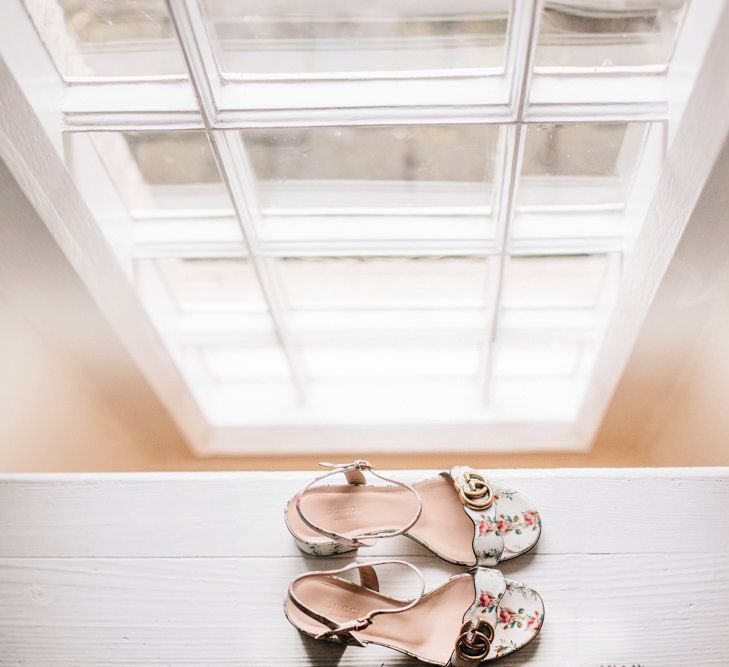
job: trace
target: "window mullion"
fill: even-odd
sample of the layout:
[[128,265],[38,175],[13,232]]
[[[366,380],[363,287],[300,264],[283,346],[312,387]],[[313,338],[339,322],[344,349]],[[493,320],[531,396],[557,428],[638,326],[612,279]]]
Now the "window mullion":
[[194,4],[187,3],[183,0],[167,0],[170,17],[175,28],[188,72],[194,95],[206,128],[210,128],[214,126],[217,114],[215,99],[217,80],[217,72],[212,54],[212,48],[204,31],[200,29],[200,17],[195,18],[196,8]]
[[[215,91],[216,79],[210,68],[214,66],[211,46],[204,31],[196,29],[194,20],[190,12],[197,11],[195,5],[181,0],[168,0],[169,11],[178,36],[190,79],[203,121],[224,182],[235,211],[252,266],[268,308],[275,334],[287,360],[292,382],[299,398],[303,402],[305,398],[305,381],[299,358],[289,340],[282,301],[273,276],[270,263],[258,254],[258,246],[255,223],[258,210],[254,203],[254,185],[240,139],[236,133],[237,142],[231,138],[231,133],[212,130],[216,116]],[[197,26],[202,25],[198,19]]]
[[528,104],[534,57],[539,31],[541,12],[541,4],[538,0],[515,3],[514,12],[515,27],[510,45],[510,50],[515,50],[517,55],[512,58],[514,69],[512,80],[512,106],[516,123],[506,129],[506,148],[504,152],[503,173],[499,197],[497,233],[498,251],[494,295],[483,366],[480,374],[485,397],[488,401],[493,379],[494,346],[498,328],[499,312],[502,300],[505,265],[509,249],[510,227],[513,219],[518,177],[522,162],[524,140],[526,133],[525,115]]

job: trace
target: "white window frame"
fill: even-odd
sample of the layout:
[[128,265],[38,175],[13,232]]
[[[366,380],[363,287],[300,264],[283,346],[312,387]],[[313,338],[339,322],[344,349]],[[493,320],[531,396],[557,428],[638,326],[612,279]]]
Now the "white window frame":
[[[103,95],[96,94],[100,84],[76,83],[64,88],[41,52],[25,56],[39,40],[14,28],[22,12],[8,5],[2,7],[4,56],[9,66],[0,71],[0,83],[8,111],[0,123],[3,159],[129,353],[197,453],[202,455],[252,453],[274,450],[279,453],[385,449],[430,450],[457,449],[494,452],[586,450],[591,443],[680,238],[689,224],[704,224],[693,217],[704,184],[709,180],[726,137],[725,123],[709,125],[702,119],[724,113],[723,69],[717,63],[729,62],[729,48],[716,39],[706,57],[677,54],[677,62],[700,68],[694,92],[678,131],[667,160],[674,170],[664,170],[633,253],[629,257],[616,308],[576,420],[554,412],[539,420],[494,419],[487,409],[476,418],[421,420],[404,410],[400,417],[362,425],[352,415],[337,420],[295,409],[282,420],[214,427],[207,421],[136,296],[124,266],[119,265],[107,243],[91,230],[97,224],[59,158],[61,132],[146,129],[220,129],[290,125],[495,122],[508,123],[506,151],[520,152],[527,122],[666,120],[676,118],[676,103],[668,94],[665,78],[647,79],[628,73],[610,77],[531,75],[531,59],[538,30],[541,2],[517,2],[509,38],[517,41],[519,61],[506,63],[512,85],[496,90],[436,77],[421,77],[406,86],[387,78],[346,82],[322,80],[292,104],[290,83],[279,81],[241,81],[222,87],[208,42],[198,32],[204,29],[196,0],[168,0],[192,80],[193,97],[188,84],[175,80],[103,83]],[[280,300],[267,256],[291,252],[291,244],[262,243],[254,219],[258,212],[250,205],[250,170],[233,134],[213,133],[215,152],[226,173],[237,176],[226,183],[279,338],[287,354],[295,385],[303,395],[303,372],[286,330]],[[514,168],[497,187],[504,200],[493,245],[467,238],[452,242],[454,254],[489,253],[497,260],[497,271],[502,274],[517,174]],[[727,5],[718,2],[692,14],[695,24],[727,28]],[[414,240],[396,253],[443,254],[442,247]],[[613,238],[583,249],[598,252],[626,251],[623,239]],[[361,243],[339,241],[329,249],[332,254],[363,251]],[[393,103],[374,108],[365,102],[373,95]],[[671,158],[686,154],[697,156],[691,165]],[[676,170],[684,170],[683,188],[675,188]],[[39,86],[39,70],[56,84]],[[569,92],[580,91],[580,101],[571,101]],[[61,180],[66,185],[62,193],[53,185]],[[336,106],[344,94],[349,106]],[[448,106],[439,105],[447,89]],[[119,312],[120,299],[130,307]],[[487,77],[490,87],[499,77]],[[371,254],[382,250],[370,244]],[[695,151],[701,144],[705,158]],[[98,280],[101,266],[106,280]]]

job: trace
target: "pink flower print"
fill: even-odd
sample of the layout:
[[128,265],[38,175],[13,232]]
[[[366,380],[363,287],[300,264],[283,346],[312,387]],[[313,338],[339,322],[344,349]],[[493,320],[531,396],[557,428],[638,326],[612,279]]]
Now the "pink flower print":
[[537,512],[533,510],[529,510],[524,513],[523,518],[524,518],[524,522],[527,526],[532,527],[536,526],[539,521],[539,516]]
[[513,640],[509,640],[507,644],[503,640],[499,645],[495,647],[495,652],[496,656],[500,656],[505,654],[506,651],[510,652],[518,649],[516,644]]
[[501,608],[499,611],[499,620],[504,626],[508,626],[511,623],[516,620],[516,614],[511,610],[507,608]]
[[497,600],[489,593],[484,591],[485,592],[481,592],[479,599],[479,603],[481,607],[491,612]]
[[485,536],[496,529],[495,523],[494,525],[489,518],[482,516],[478,524],[478,532],[480,536]]
[[535,611],[529,618],[527,622],[527,628],[531,629],[534,633],[540,630],[542,623],[541,615],[539,611]]
[[514,530],[515,526],[508,516],[501,515],[501,517],[496,525],[496,529],[499,534],[503,535]]

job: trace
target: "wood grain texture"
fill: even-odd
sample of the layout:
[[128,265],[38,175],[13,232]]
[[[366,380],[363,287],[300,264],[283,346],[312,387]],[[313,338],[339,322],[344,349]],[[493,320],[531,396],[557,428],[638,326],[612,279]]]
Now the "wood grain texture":
[[[0,664],[37,665],[230,665],[403,666],[417,663],[383,648],[342,648],[301,637],[283,618],[282,603],[288,581],[303,570],[331,568],[331,560],[303,556],[292,544],[281,518],[283,503],[310,475],[299,473],[213,473],[209,474],[29,475],[0,477]],[[661,470],[495,471],[493,476],[533,496],[544,518],[544,536],[534,551],[501,566],[505,575],[535,587],[545,599],[546,621],[538,641],[498,665],[727,665],[729,649],[721,639],[729,629],[729,524],[725,511],[729,498],[729,469],[665,469]],[[406,539],[391,539],[359,554],[361,561],[388,554],[402,555],[423,569],[429,588],[459,571]],[[382,573],[383,591],[406,595],[416,584],[398,573]],[[416,479],[422,475],[402,473],[401,478]]]
[[[95,664],[381,665],[412,664],[384,648],[342,649],[303,638],[283,619],[282,600],[289,580],[304,569],[326,567],[326,563],[300,557],[277,558],[10,559],[0,560],[0,643],[3,661],[31,664],[68,665]],[[724,665],[729,655],[724,644],[715,640],[729,629],[729,557],[697,562],[695,556],[666,554],[623,555],[574,555],[528,556],[504,568],[506,575],[530,583],[543,594],[547,613],[544,630],[537,642],[503,664],[555,665],[619,663],[657,665]],[[416,557],[411,561],[426,568],[430,586],[455,571],[428,558]]]
[[[283,504],[311,478],[311,473],[240,473],[89,474],[75,475],[0,475],[0,557],[238,557],[295,556],[299,554],[283,523]],[[495,471],[491,477],[499,483],[517,488],[536,502],[545,528],[536,549],[539,554],[591,553],[662,553],[669,544],[674,552],[693,553],[699,544],[700,552],[725,552],[729,543],[729,523],[722,516],[729,494],[729,468],[706,468],[702,469],[672,469]],[[429,553],[405,537],[381,541],[362,555],[425,555]],[[397,471],[388,473],[410,482],[432,476],[435,471]]]

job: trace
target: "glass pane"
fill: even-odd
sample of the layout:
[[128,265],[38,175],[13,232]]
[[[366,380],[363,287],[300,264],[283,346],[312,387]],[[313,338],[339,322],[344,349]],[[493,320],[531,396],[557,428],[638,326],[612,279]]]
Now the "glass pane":
[[498,320],[499,338],[508,342],[527,341],[542,343],[546,341],[593,340],[601,334],[609,316],[618,290],[620,278],[620,255],[593,254],[589,255],[540,256],[511,257],[505,266],[502,307]]
[[494,378],[529,378],[552,377],[572,377],[578,372],[582,353],[580,345],[549,345],[497,342],[494,347],[493,374]]
[[262,381],[283,381],[284,388],[288,387],[288,367],[282,352],[278,347],[267,308],[252,267],[246,258],[215,259],[207,258],[201,259],[162,258],[136,260],[135,265],[135,283],[143,302],[179,367],[190,383],[192,390],[204,397],[207,391],[222,383],[247,383]]
[[266,311],[266,305],[261,293],[253,268],[245,258],[225,259],[195,259],[165,258],[153,260],[164,286],[178,309],[183,312],[205,312]]
[[301,353],[308,373],[313,380],[345,380],[450,379],[474,379],[478,374],[481,349],[476,346],[444,347],[420,347],[411,345],[406,347],[336,347],[303,349]]
[[603,255],[577,255],[573,256],[543,256],[511,257],[505,266],[503,296],[502,303],[504,307],[526,308],[547,307],[558,305],[577,307],[594,306],[598,301],[607,276],[608,258]]
[[260,347],[212,347],[200,349],[200,355],[213,381],[226,383],[235,382],[262,382],[286,380],[290,378],[288,363],[283,352],[279,347],[271,346]]
[[520,209],[579,206],[586,207],[624,206],[641,156],[649,123],[624,123],[542,124],[530,125],[527,130],[522,168],[516,204]]
[[543,11],[535,64],[537,68],[578,68],[590,71],[606,69],[639,67],[657,70],[665,68],[670,61],[677,34],[686,12],[688,0],[641,0],[635,3],[622,0],[570,0],[565,2],[547,2]]
[[486,307],[487,258],[452,257],[446,258],[422,257],[418,258],[384,257],[332,258],[292,258],[280,259],[277,264],[287,304],[291,309],[337,309],[346,311],[369,309],[461,309]]
[[486,215],[490,212],[498,131],[495,125],[415,126],[287,128],[244,130],[243,135],[252,167],[259,184],[261,204],[264,210],[299,209],[348,212],[415,210],[431,211],[475,208]]
[[186,71],[175,33],[168,14],[164,0],[50,0],[42,4],[24,0],[26,7],[58,69],[65,78],[96,78],[182,76]]
[[176,211],[188,216],[191,211],[232,211],[226,191],[219,174],[214,155],[204,131],[151,132],[91,133],[91,138],[107,171],[110,175],[133,217],[144,217],[161,209],[167,212]]
[[318,74],[456,69],[487,70],[494,73],[503,72],[510,1],[500,0],[485,3],[479,0],[377,0],[366,2],[353,0],[203,0],[219,63],[224,76],[285,73]]

